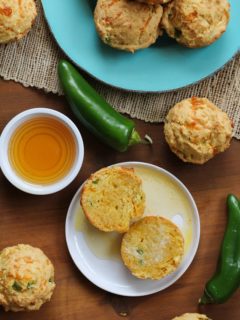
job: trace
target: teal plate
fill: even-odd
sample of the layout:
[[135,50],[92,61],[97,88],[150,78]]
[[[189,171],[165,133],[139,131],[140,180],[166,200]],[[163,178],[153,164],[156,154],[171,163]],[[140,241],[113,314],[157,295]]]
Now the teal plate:
[[219,40],[207,47],[199,49],[190,49],[180,46],[174,41],[166,37],[161,38],[152,46],[146,49],[137,51],[134,54],[114,49],[102,43],[96,32],[93,17],[93,11],[96,0],[42,0],[45,16],[52,32],[59,46],[65,53],[75,64],[95,78],[109,85],[119,88],[132,91],[155,92],[161,92],[174,90],[191,85],[211,75],[223,67],[240,49],[240,0],[231,0],[231,18],[227,30]]

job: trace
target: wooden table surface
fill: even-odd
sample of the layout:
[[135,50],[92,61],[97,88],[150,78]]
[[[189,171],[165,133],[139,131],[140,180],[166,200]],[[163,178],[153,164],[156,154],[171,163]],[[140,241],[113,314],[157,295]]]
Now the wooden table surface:
[[[214,272],[221,242],[226,224],[226,196],[230,192],[240,196],[240,167],[239,162],[240,142],[234,139],[229,149],[204,165],[200,166],[185,164],[171,153],[163,137],[163,126],[159,124],[152,124],[136,121],[139,131],[143,134],[147,133],[152,136],[154,143],[153,147],[145,146],[135,146],[124,153],[118,153],[100,143],[80,125],[78,125],[83,137],[85,145],[85,157],[83,166],[77,178],[64,190],[52,195],[44,196],[35,196],[24,193],[14,188],[0,172],[0,250],[5,247],[21,243],[31,244],[42,249],[52,261],[55,267],[57,285],[51,301],[43,306],[39,311],[32,313],[5,313],[1,308],[0,313],[0,320],[75,320],[84,319],[111,320],[120,319],[121,313],[125,313],[127,319],[146,320],[170,320],[175,316],[187,312],[201,312],[205,313],[214,320],[240,320],[240,314],[239,302],[240,296],[240,290],[225,304],[205,307],[199,310],[197,302],[203,291],[205,283]],[[64,232],[66,213],[71,199],[82,182],[93,172],[100,168],[117,162],[134,160],[148,162],[162,167],[174,174],[187,186],[195,199],[200,213],[201,225],[201,237],[200,244],[196,257],[188,270],[174,285],[163,291],[149,296],[137,298],[129,298],[113,295],[98,288],[86,279],[75,266],[71,259],[67,249]],[[19,84],[0,80],[0,127],[1,131],[10,119],[18,113],[32,107],[49,107],[62,112],[71,118],[75,120],[63,97],[59,97],[30,88],[25,88]]]

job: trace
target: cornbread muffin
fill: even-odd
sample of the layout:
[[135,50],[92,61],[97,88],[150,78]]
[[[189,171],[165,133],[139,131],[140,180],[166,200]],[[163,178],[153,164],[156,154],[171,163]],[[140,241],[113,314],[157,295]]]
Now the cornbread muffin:
[[80,201],[85,215],[92,225],[101,230],[107,232],[116,231],[122,233],[127,231],[132,220],[133,219],[141,217],[143,215],[145,207],[145,195],[142,189],[142,180],[134,173],[134,169],[118,167],[114,167],[112,168],[104,168],[91,175],[84,185],[81,195]]
[[226,29],[230,18],[230,3],[226,0],[174,0],[165,7],[162,22],[162,27],[166,30],[167,34],[181,44],[191,48],[201,47],[209,45],[219,38]]
[[127,233],[123,237],[121,247],[121,254],[124,264],[131,272],[135,276],[142,279],[160,279],[175,271],[182,259],[184,252],[184,239],[178,227],[170,221],[164,218],[157,216],[146,216],[132,225]]
[[173,318],[172,320],[212,320],[209,318],[205,315],[200,314],[196,313],[187,313],[185,314],[184,314],[178,317]]
[[36,5],[34,0],[24,0],[20,1],[14,0],[0,0],[0,44],[9,42],[14,40],[18,40],[25,36],[31,28],[34,21],[37,15]]
[[5,248],[0,253],[0,304],[4,307],[5,311],[11,310],[12,311],[25,311],[38,310],[42,305],[44,303],[50,300],[55,287],[54,278],[54,268],[51,262],[42,251],[29,245],[20,244],[15,246]]
[[229,147],[232,136],[232,123],[226,113],[221,110],[206,98],[202,98],[192,97],[193,98],[186,99],[176,104],[169,112],[165,121],[164,130],[165,138],[171,149],[177,156],[185,162],[189,162],[197,164],[202,164],[212,158],[217,154],[224,151]]
[[162,7],[160,5],[156,6],[149,5],[135,1],[127,0],[98,0],[94,14],[94,19],[97,31],[103,42],[115,48],[132,52],[139,49],[148,47],[155,42],[157,38],[160,34],[160,30],[159,26],[163,11]]

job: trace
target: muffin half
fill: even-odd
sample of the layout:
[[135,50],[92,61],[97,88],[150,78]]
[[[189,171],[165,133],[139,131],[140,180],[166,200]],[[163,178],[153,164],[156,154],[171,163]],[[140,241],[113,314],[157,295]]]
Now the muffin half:
[[91,175],[84,185],[81,195],[80,201],[84,212],[87,218],[93,226],[103,231],[108,232],[114,231],[122,233],[127,231],[133,219],[139,218],[143,215],[145,207],[145,195],[142,189],[142,180],[135,174],[134,169],[120,167],[114,167],[110,168],[104,168]]
[[146,216],[132,225],[127,233],[123,237],[121,248],[121,254],[124,264],[131,272],[135,277],[143,279],[160,279],[175,271],[182,259],[184,252],[184,240],[180,231],[176,225],[169,220],[158,216]]

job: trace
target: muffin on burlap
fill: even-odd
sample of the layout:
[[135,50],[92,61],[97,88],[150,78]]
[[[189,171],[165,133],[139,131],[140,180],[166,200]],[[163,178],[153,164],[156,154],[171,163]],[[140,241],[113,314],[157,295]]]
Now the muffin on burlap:
[[97,31],[103,42],[112,47],[123,50],[134,52],[135,50],[148,47],[156,41],[161,32],[159,26],[163,11],[162,7],[160,5],[156,6],[149,5],[135,1],[127,0],[98,0],[94,14],[94,19]]
[[174,0],[165,6],[162,21],[162,26],[170,37],[176,39],[177,42],[190,48],[201,47],[209,45],[219,38],[226,30],[230,16],[230,3],[226,0]]
[[18,40],[25,36],[31,28],[37,15],[36,5],[34,0],[24,0],[20,1],[14,0],[0,0],[0,43],[7,43],[11,41]]
[[169,220],[158,216],[146,216],[132,225],[127,233],[123,237],[121,247],[121,254],[124,264],[131,272],[135,277],[143,279],[160,279],[166,276],[176,270],[182,260],[184,252],[184,240],[180,231],[176,225]]
[[128,231],[130,224],[133,220],[142,216],[145,208],[145,195],[142,189],[142,180],[137,176],[132,168],[116,167],[104,168],[91,175],[89,179],[84,184],[80,200],[83,211],[92,225],[101,230],[107,232],[115,231],[121,233]]
[[171,150],[183,161],[198,164],[202,164],[212,158],[217,154],[224,151],[229,147],[232,136],[232,123],[227,114],[220,109],[207,99],[203,98],[191,97],[193,98],[186,99],[176,104],[169,112],[166,118],[164,128],[164,132],[166,140],[169,145]]
[[205,315],[196,313],[187,313],[185,314],[184,314],[180,316],[174,318],[171,320],[212,320]]
[[0,253],[0,305],[2,305],[7,312],[8,310],[15,311],[27,311],[38,310],[42,305],[44,303],[50,300],[55,287],[54,278],[54,268],[51,262],[42,251],[29,245],[20,244],[15,246],[5,248]]

